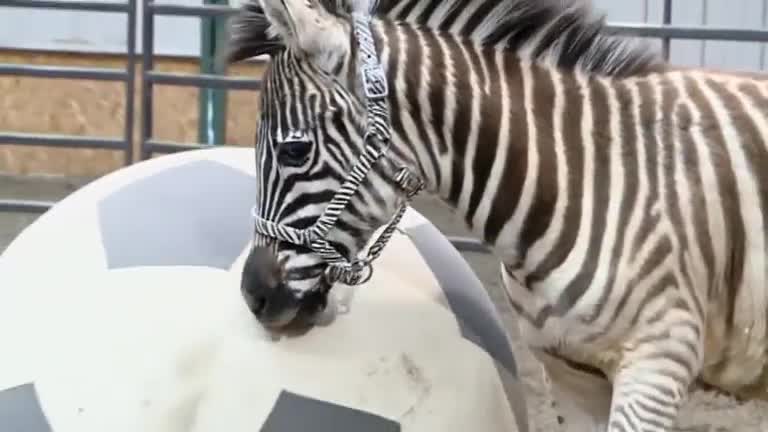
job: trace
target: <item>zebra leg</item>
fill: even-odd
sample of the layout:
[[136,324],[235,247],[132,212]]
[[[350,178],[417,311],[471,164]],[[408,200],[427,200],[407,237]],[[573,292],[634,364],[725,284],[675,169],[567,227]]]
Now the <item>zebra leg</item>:
[[608,432],[668,432],[674,427],[681,407],[688,395],[691,385],[700,372],[702,347],[700,325],[678,322],[678,325],[667,323],[668,329],[658,333],[662,337],[644,337],[641,343],[624,356],[613,378],[613,393],[609,421]]

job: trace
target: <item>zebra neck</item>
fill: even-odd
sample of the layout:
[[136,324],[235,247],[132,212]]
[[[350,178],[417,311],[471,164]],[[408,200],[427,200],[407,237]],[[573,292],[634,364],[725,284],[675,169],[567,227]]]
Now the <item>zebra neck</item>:
[[448,35],[437,36],[429,32],[417,33],[406,27],[392,29],[385,54],[390,76],[392,122],[396,144],[400,153],[413,159],[413,168],[422,174],[427,181],[428,191],[438,196],[458,213],[475,236],[496,247],[505,257],[511,247],[517,251],[546,230],[557,195],[556,173],[540,171],[555,167],[552,129],[564,127],[553,121],[553,110],[564,113],[565,101],[555,97],[561,82],[576,80],[573,75],[523,61],[513,53],[464,43]]

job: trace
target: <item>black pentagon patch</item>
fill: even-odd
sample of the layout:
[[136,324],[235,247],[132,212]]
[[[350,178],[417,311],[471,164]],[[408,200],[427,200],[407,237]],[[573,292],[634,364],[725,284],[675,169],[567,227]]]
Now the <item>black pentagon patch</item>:
[[4,431],[23,432],[51,432],[52,430],[45,415],[42,410],[34,384],[30,383],[11,388],[0,390],[0,430]]
[[484,350],[513,376],[517,376],[517,367],[513,352],[502,320],[481,282],[459,252],[437,228],[429,223],[406,229],[406,233],[418,250],[437,279],[453,313],[457,317],[462,336]]
[[399,423],[374,414],[324,401],[314,399],[299,395],[283,390],[280,394],[273,408],[259,432],[291,432],[295,431],[328,432],[401,432],[401,427]]
[[255,180],[249,175],[229,166],[213,161],[201,160],[174,167],[128,184],[103,199],[99,204],[99,222],[105,250],[108,268],[113,269],[140,266],[205,266],[224,269],[229,269],[252,237],[251,208],[255,199]]

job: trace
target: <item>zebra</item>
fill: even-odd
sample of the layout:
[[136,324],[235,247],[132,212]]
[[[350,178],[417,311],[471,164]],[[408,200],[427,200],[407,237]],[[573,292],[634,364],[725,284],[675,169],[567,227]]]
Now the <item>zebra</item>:
[[768,82],[763,75],[671,66],[642,41],[612,34],[591,4],[581,0],[351,0],[248,0],[232,21],[229,63],[267,55],[255,145],[257,170],[253,244],[242,273],[241,289],[247,306],[263,325],[277,330],[300,324],[310,326],[327,306],[329,293],[337,282],[353,285],[365,282],[409,200],[419,192],[438,196],[462,217],[472,234],[490,247],[500,262],[500,276],[525,340],[552,378],[567,425],[586,431],[670,431],[685,400],[696,386],[713,388],[737,398],[768,400],[766,249],[768,245]]

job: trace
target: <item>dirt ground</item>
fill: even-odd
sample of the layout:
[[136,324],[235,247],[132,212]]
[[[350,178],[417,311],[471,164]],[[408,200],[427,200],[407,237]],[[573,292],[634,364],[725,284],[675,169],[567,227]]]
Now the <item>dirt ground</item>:
[[[532,423],[531,431],[542,432],[567,431],[558,427],[556,414],[551,407],[551,400],[547,391],[543,373],[539,364],[519,341],[513,314],[505,300],[497,279],[497,264],[491,255],[477,253],[464,253],[465,257],[480,277],[503,316],[511,333],[525,387],[530,419]],[[681,415],[679,431],[702,432],[737,432],[768,431],[768,403],[752,403],[740,404],[726,398],[708,393],[700,393],[694,395]],[[75,178],[24,178],[0,175],[0,197],[40,199],[60,199],[78,188],[86,180]],[[451,235],[467,235],[461,225],[440,202],[429,198],[419,198],[414,207],[425,215],[445,233]],[[0,214],[0,253],[14,236],[35,219],[35,215]]]

